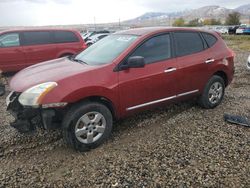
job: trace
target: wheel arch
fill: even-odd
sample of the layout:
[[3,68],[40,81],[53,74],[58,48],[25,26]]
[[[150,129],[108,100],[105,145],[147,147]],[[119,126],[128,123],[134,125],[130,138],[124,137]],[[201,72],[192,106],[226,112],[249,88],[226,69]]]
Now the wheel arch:
[[221,70],[216,72],[212,75],[216,75],[221,77],[221,79],[222,77],[225,83],[225,87],[227,87],[229,83],[228,82],[228,77],[226,73],[223,71]]
[[73,105],[88,101],[91,102],[97,102],[102,104],[106,106],[110,111],[113,117],[113,119],[118,119],[118,113],[115,106],[111,100],[103,96],[99,96],[95,95],[96,96],[89,96],[85,98],[79,100],[71,104],[70,106],[74,106]]

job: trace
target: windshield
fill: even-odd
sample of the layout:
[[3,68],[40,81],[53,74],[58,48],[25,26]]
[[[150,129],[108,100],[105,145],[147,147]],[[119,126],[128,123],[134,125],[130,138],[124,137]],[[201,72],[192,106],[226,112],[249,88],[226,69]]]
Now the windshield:
[[88,48],[75,57],[75,59],[84,62],[89,65],[99,65],[111,63],[116,58],[127,48],[137,39],[137,36],[131,35],[111,35],[103,39],[92,45]]

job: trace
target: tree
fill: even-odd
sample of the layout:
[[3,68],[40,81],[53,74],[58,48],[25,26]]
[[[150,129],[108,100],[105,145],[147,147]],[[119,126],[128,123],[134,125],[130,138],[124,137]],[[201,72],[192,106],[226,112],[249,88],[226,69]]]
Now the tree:
[[240,25],[241,24],[240,21],[240,17],[241,17],[240,13],[236,12],[232,12],[234,13],[229,14],[227,18],[226,17],[226,21],[225,24],[228,25]]
[[187,26],[194,27],[201,26],[202,24],[200,20],[201,19],[195,18],[197,19],[194,19],[190,21],[189,22],[187,25]]
[[217,20],[213,18],[214,19],[205,19],[203,22],[204,25],[222,25],[221,21],[220,20],[220,19]]
[[173,26],[180,27],[185,26],[185,20],[183,18],[179,18],[175,20],[173,24]]

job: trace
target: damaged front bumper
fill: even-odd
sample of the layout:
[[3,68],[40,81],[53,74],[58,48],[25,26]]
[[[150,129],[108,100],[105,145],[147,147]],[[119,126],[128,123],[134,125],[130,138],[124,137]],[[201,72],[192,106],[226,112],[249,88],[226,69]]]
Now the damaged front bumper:
[[58,109],[44,109],[41,107],[35,108],[22,106],[19,102],[18,99],[21,93],[13,92],[12,91],[6,99],[7,109],[14,117],[15,121],[10,124],[10,125],[16,129],[21,133],[26,133],[35,131],[38,128],[47,129],[47,130],[59,128],[61,124],[61,122],[63,115],[62,116],[63,111]]

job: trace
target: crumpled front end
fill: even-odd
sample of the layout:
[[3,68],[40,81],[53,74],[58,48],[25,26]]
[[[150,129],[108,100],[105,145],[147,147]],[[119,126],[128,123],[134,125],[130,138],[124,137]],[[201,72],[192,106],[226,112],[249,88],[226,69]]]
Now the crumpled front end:
[[15,119],[10,125],[16,129],[21,133],[27,133],[35,131],[37,128],[48,129],[54,129],[60,127],[60,125],[62,114],[61,116],[62,111],[61,110],[53,109],[44,109],[41,107],[36,108],[30,107],[25,107],[21,105],[18,99],[21,94],[22,93],[15,92],[11,92],[6,99],[7,107],[7,111],[9,111]]

